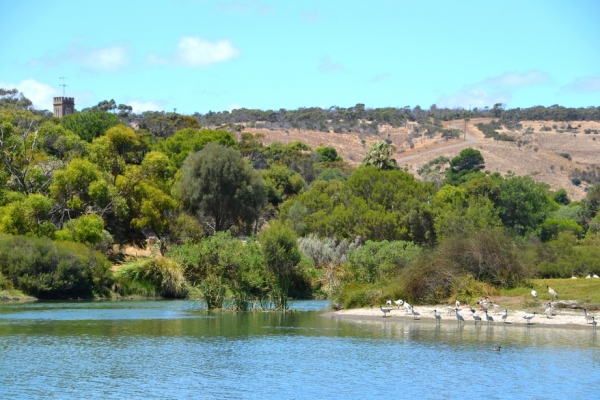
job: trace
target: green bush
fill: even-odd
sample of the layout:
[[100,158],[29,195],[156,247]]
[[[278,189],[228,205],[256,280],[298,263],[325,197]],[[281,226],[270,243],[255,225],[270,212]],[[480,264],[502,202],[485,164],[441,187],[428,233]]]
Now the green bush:
[[43,238],[32,238],[21,236],[0,235],[0,271],[12,284],[17,289],[22,291],[26,294],[40,298],[90,297],[96,295],[107,295],[111,280],[109,268],[110,264],[103,255],[83,245],[70,242],[56,242]]
[[187,283],[184,277],[183,268],[174,261],[170,259],[161,257],[128,264],[124,266],[118,271],[116,275],[123,295],[134,294],[144,296],[159,296],[169,298],[182,298],[186,297],[188,290]]

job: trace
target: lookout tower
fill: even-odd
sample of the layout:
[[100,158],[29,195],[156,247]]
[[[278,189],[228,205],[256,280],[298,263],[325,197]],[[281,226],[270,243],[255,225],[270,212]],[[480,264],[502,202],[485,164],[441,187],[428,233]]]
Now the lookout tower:
[[65,115],[72,114],[74,113],[75,105],[73,97],[54,97],[54,117],[61,118]]

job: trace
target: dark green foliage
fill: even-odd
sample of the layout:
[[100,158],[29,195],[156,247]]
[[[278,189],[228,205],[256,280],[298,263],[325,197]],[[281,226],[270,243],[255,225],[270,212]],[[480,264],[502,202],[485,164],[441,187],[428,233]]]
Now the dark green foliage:
[[88,297],[106,294],[111,282],[109,269],[110,265],[102,255],[81,244],[53,242],[47,239],[28,238],[21,236],[10,236],[0,234],[0,273],[9,279],[15,287],[26,294],[40,298],[53,298]]
[[497,121],[492,121],[488,124],[480,123],[476,124],[477,128],[483,133],[486,138],[493,138],[494,140],[507,141],[515,141],[515,138],[504,133],[500,133],[495,130],[502,128],[502,124]]
[[187,128],[178,131],[172,136],[165,140],[158,143],[155,147],[168,156],[174,167],[181,168],[186,157],[191,154],[202,150],[207,143],[216,143],[228,147],[236,147],[236,142],[235,138],[230,132],[222,130],[198,129]]
[[479,151],[471,148],[467,148],[462,150],[459,156],[453,158],[450,162],[450,168],[446,169],[446,179],[444,183],[457,186],[472,179],[483,177],[484,175],[481,171],[485,166],[483,157]]
[[551,198],[558,204],[563,205],[568,205],[570,202],[570,200],[567,193],[565,189],[560,189],[551,194]]
[[573,160],[572,159],[569,153],[559,153],[560,156],[565,158],[569,160]]
[[326,162],[328,162],[341,161],[341,157],[339,157],[335,148],[326,146],[320,146],[315,148],[315,150],[321,157],[321,161]]
[[186,208],[197,215],[205,222],[207,227],[214,232],[227,230],[235,225],[247,231],[257,219],[266,199],[264,183],[259,172],[254,170],[246,161],[241,158],[239,151],[213,143],[209,143],[200,151],[189,156],[182,167],[182,177],[180,185],[180,195]]
[[111,127],[121,124],[120,119],[114,114],[103,111],[91,111],[65,115],[60,121],[61,125],[65,128],[75,133],[82,139],[90,143],[93,139],[102,135]]

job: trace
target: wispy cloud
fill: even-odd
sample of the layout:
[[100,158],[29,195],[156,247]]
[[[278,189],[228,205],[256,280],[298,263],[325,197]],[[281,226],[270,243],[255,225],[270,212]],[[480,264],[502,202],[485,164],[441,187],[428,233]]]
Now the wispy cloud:
[[38,109],[49,109],[52,107],[53,97],[60,95],[60,90],[50,85],[38,81],[32,78],[28,78],[16,84],[12,83],[6,83],[0,82],[0,87],[8,88],[10,89],[15,88],[25,96],[32,101],[34,107]]
[[150,101],[130,100],[127,104],[131,106],[134,113],[138,113],[146,111],[161,111],[165,109],[164,102],[160,101]]
[[228,13],[242,13],[240,14],[257,13],[263,15],[269,14],[273,12],[273,9],[269,6],[263,4],[259,1],[239,1],[234,0],[219,4],[217,7],[220,11]]
[[347,70],[341,63],[337,62],[332,62],[329,56],[327,55],[323,57],[322,57],[318,66],[318,69],[323,72],[348,72]]
[[315,22],[320,18],[320,14],[317,12],[313,12],[315,11],[311,12],[308,12],[302,13],[302,18],[304,22],[309,23]]
[[379,74],[378,74],[373,77],[370,82],[373,83],[378,83],[387,79],[391,77],[391,74],[387,72]]
[[72,63],[77,64],[83,69],[89,71],[116,71],[128,65],[128,52],[125,46],[117,45],[113,45],[104,47],[94,48],[85,47],[78,44],[73,44],[64,51],[56,55],[48,55],[34,59],[29,62],[29,66],[34,66],[41,65],[45,67],[54,67],[59,66],[65,63]]
[[153,53],[149,54],[148,58],[148,62],[152,64],[179,65],[194,67],[204,66],[221,62],[237,57],[242,53],[228,40],[221,40],[213,42],[194,36],[185,36],[180,38],[177,48],[173,54],[167,57],[160,57]]
[[504,73],[498,76],[486,78],[485,80],[464,86],[457,91],[449,95],[443,95],[439,97],[436,104],[441,107],[456,108],[479,107],[491,106],[497,103],[508,104],[512,98],[514,92],[523,88],[535,85],[544,84],[548,83],[552,81],[551,77],[545,72],[537,70],[522,72],[513,71]]
[[561,90],[565,91],[578,92],[595,92],[600,91],[600,76],[586,76],[584,77],[579,77],[574,79],[573,82],[563,87]]

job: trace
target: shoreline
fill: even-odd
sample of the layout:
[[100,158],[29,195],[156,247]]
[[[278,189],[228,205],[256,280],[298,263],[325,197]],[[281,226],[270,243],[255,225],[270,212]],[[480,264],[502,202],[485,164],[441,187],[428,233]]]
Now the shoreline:
[[[320,315],[323,317],[344,320],[379,320],[393,322],[420,322],[424,323],[459,324],[455,314],[448,315],[446,305],[437,305],[439,306],[414,307],[420,314],[419,318],[415,318],[410,314],[406,314],[404,309],[393,308],[385,318],[380,308],[361,308],[327,312]],[[534,313],[521,310],[509,310],[506,322],[501,321],[501,316],[504,311],[500,313],[488,312],[488,314],[494,318],[494,322],[487,322],[484,312],[477,310],[476,315],[482,318],[476,325],[484,326],[547,327],[578,328],[597,329],[594,325],[586,321],[583,311],[575,311],[564,309],[554,309],[555,314],[549,319],[542,309],[541,314],[537,312],[529,324],[522,316]],[[468,308],[460,307],[459,313],[464,319],[463,325],[475,325],[475,322]],[[441,317],[439,322],[434,318],[433,310],[437,310]],[[600,320],[600,315],[591,314],[596,317],[596,321]]]

